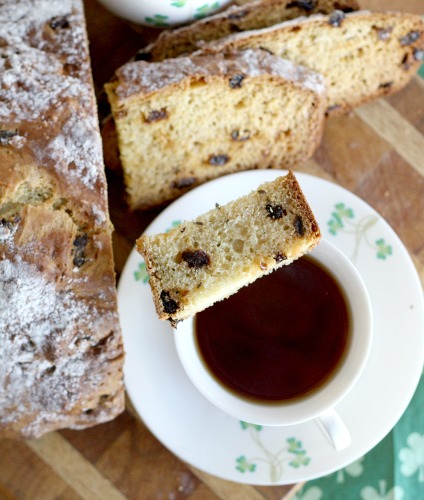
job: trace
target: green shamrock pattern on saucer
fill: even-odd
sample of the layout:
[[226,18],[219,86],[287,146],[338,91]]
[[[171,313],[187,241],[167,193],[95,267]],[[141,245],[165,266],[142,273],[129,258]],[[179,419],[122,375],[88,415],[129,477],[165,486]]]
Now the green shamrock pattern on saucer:
[[248,458],[243,454],[236,458],[236,468],[239,472],[244,473],[249,472],[253,473],[260,464],[265,464],[269,469],[270,482],[277,482],[283,475],[283,469],[285,464],[296,469],[302,466],[307,466],[310,462],[307,452],[303,449],[302,442],[293,437],[288,438],[285,443],[274,451],[265,445],[260,437],[263,430],[263,426],[240,421],[241,429],[248,432],[258,449],[258,455]]
[[369,215],[355,221],[355,215],[353,209],[347,207],[343,202],[336,204],[332,213],[331,218],[327,223],[329,232],[332,236],[337,236],[340,232],[352,235],[354,242],[353,250],[350,258],[354,263],[357,260],[362,242],[375,251],[376,257],[381,260],[386,260],[392,253],[392,247],[382,237],[374,241],[370,241],[368,235],[369,230],[379,221],[378,217],[374,215]]

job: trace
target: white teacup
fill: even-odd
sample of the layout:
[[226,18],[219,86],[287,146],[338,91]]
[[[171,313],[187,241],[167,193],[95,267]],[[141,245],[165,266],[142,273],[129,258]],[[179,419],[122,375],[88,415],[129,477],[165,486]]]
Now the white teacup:
[[179,358],[185,371],[193,384],[211,403],[228,414],[240,420],[259,425],[280,426],[292,425],[315,419],[336,450],[342,450],[351,444],[351,438],[348,430],[334,408],[352,389],[360,376],[367,361],[372,341],[372,312],[370,300],[366,288],[360,275],[349,259],[331,243],[324,239],[320,243],[310,254],[310,258],[314,259],[331,274],[344,294],[350,314],[350,339],[338,367],[325,383],[300,398],[270,404],[247,399],[228,389],[214,377],[206,366],[197,347],[194,318],[179,323],[174,337]]
[[187,0],[183,2],[178,2],[173,0],[99,0],[102,4],[112,12],[121,17],[136,24],[141,24],[146,26],[162,28],[194,21],[212,13],[228,4],[230,0],[215,0],[209,4],[202,0]]

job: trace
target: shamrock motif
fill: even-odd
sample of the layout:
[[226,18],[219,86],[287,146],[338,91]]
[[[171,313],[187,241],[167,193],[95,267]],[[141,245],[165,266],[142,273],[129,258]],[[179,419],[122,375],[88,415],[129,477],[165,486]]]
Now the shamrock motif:
[[287,441],[289,445],[287,452],[294,454],[294,456],[289,463],[290,466],[297,468],[302,465],[308,465],[310,461],[310,458],[306,456],[306,451],[302,449],[302,443],[294,438],[288,438]]
[[353,252],[350,258],[354,263],[357,260],[360,248],[362,248],[364,242],[371,248],[376,251],[376,257],[384,261],[388,256],[392,255],[392,247],[381,238],[372,243],[368,237],[368,233],[374,225],[378,222],[378,218],[374,215],[367,215],[358,220],[354,220],[355,216],[354,211],[343,203],[338,203],[334,205],[335,211],[331,213],[331,218],[328,222],[328,232],[334,236],[341,232],[352,235],[354,239],[354,245]]
[[169,25],[167,21],[168,17],[169,16],[159,15],[161,14],[157,14],[152,17],[147,17],[146,16],[145,21],[150,24],[157,27],[166,27]]
[[387,256],[392,255],[392,247],[389,245],[387,245],[384,239],[380,239],[376,241],[377,249],[378,249],[377,253],[377,257],[380,259],[384,259],[383,260],[387,258]]
[[241,455],[236,460],[236,469],[243,473],[247,471],[254,472],[258,462],[265,462],[269,467],[271,481],[276,482],[281,476],[283,472],[283,464],[286,463],[293,468],[297,468],[308,465],[310,460],[302,446],[301,442],[293,437],[286,440],[287,444],[283,446],[275,452],[270,450],[264,443],[261,437],[261,433],[263,426],[240,421],[240,425],[243,430],[248,431],[252,439],[257,446],[261,453],[256,457],[247,459],[245,455]]
[[244,430],[248,429],[250,427],[257,430],[257,431],[261,431],[262,430],[262,426],[260,425],[248,423],[244,421],[240,421],[241,428]]
[[302,490],[294,495],[293,499],[296,500],[320,500],[323,496],[323,492],[319,487],[315,486],[311,486],[311,487]]
[[149,280],[149,275],[147,271],[145,262],[141,262],[140,264],[139,262],[138,268],[134,273],[134,277],[136,281],[141,281],[146,284]]
[[335,205],[335,212],[332,213],[332,219],[328,222],[329,230],[330,234],[336,235],[338,231],[344,227],[344,219],[354,219],[354,213],[352,209],[346,207],[344,203],[339,203]]
[[184,7],[186,5],[187,1],[188,0],[177,0],[179,1],[172,2],[171,5],[175,7]]
[[364,487],[361,492],[361,500],[402,500],[404,497],[404,490],[399,486],[395,486],[388,491],[386,491],[386,481],[382,480],[379,484],[379,490],[369,486]]
[[237,464],[236,469],[243,473],[247,471],[252,472],[254,472],[256,468],[256,464],[253,463],[248,461],[246,457],[243,455],[236,459]]
[[364,470],[363,462],[365,458],[366,457],[361,457],[361,458],[345,467],[337,472],[337,483],[344,483],[345,481],[345,476],[346,474],[352,477],[358,477],[363,474]]
[[403,475],[408,477],[413,475],[418,471],[418,481],[423,484],[424,480],[424,434],[420,435],[419,433],[415,432],[408,436],[407,441],[408,447],[402,448],[399,453],[399,458],[402,463],[401,468],[401,472]]

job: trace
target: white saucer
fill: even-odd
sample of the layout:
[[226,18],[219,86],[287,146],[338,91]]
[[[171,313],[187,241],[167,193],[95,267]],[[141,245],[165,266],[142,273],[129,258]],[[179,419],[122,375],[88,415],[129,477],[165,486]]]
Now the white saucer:
[[[362,275],[372,300],[374,316],[374,339],[370,358],[364,373],[351,393],[337,408],[350,430],[353,443],[348,449],[338,453],[330,446],[314,422],[285,427],[260,427],[242,423],[218,410],[199,394],[186,376],[177,357],[173,340],[173,330],[168,324],[157,319],[141,258],[135,250],[130,254],[120,280],[118,291],[119,307],[127,356],[124,371],[127,392],[138,414],[155,436],[180,459],[206,472],[231,481],[264,485],[291,484],[326,475],[356,460],[376,445],[392,429],[410,402],[422,372],[424,357],[424,302],[420,281],[407,251],[393,230],[370,206],[350,192],[334,184],[312,176],[298,173],[297,177],[320,225],[322,233],[352,259]],[[223,204],[254,189],[260,184],[286,172],[275,170],[259,170],[239,173],[217,179],[201,186],[183,196],[163,211],[147,229],[147,233],[163,232],[184,219],[190,219],[214,207],[216,203]]]

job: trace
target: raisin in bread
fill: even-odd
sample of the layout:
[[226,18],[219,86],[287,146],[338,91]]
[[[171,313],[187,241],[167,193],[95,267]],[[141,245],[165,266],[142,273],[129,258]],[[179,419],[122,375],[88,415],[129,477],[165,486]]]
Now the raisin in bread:
[[325,108],[325,91],[321,76],[261,50],[248,50],[239,52],[206,54],[195,54],[191,57],[170,59],[158,63],[130,62],[116,71],[116,80],[106,85],[118,136],[118,145],[131,209],[147,208],[170,201],[189,189],[212,178],[240,170],[277,167],[292,168],[312,155],[321,138]]
[[79,429],[112,419],[124,410],[123,349],[118,314],[106,185],[82,4],[82,0],[8,0],[0,3],[0,333],[0,437],[22,438],[39,436],[46,432],[65,427]]
[[217,51],[243,49],[259,47],[268,50],[274,54],[305,66],[323,75],[325,79],[327,88],[328,111],[343,110],[350,109],[368,100],[397,91],[408,83],[423,59],[424,51],[424,22],[421,16],[412,14],[387,12],[383,13],[360,11],[345,14],[341,11],[336,11],[329,15],[316,15],[300,18],[259,30],[246,31],[203,44],[201,48],[208,48]]
[[260,29],[304,15],[309,15],[317,13],[330,13],[337,8],[345,12],[351,12],[359,8],[355,0],[334,1],[330,0],[302,1],[280,0],[260,0],[240,6],[233,6],[215,15],[204,18],[189,25],[176,29],[171,29],[161,32],[157,39],[146,47],[140,50],[136,56],[136,60],[158,61],[179,56],[196,50],[196,43],[200,41],[211,41],[240,31]]
[[137,241],[137,249],[144,258],[150,276],[149,280],[157,313],[160,318],[169,320],[173,323],[191,316],[216,302],[234,293],[243,286],[272,271],[291,262],[311,250],[320,241],[320,232],[313,214],[293,173],[285,175],[258,187],[255,191],[223,206],[219,206],[189,222],[185,222],[167,233],[149,236],[143,235]]

